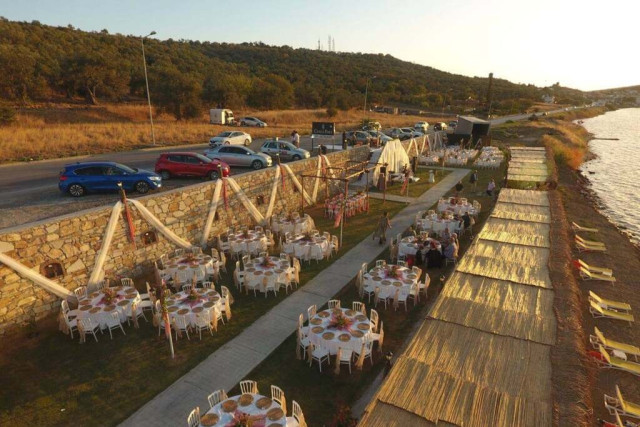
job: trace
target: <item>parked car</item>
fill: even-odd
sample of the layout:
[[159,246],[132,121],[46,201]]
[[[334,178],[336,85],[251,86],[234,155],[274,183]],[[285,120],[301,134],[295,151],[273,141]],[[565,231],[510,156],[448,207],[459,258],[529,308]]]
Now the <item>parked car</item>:
[[248,148],[244,147],[225,145],[221,145],[204,151],[205,156],[214,160],[220,160],[231,166],[250,167],[256,170],[271,166],[273,163],[272,158],[263,153],[257,153]]
[[274,158],[278,156],[284,161],[305,159],[310,157],[310,153],[306,150],[297,147],[290,142],[276,139],[270,139],[265,141],[260,149],[260,152],[268,155]]
[[240,145],[249,146],[252,141],[250,134],[245,132],[237,131],[225,131],[210,139],[209,144],[212,147],[219,145]]
[[61,192],[68,193],[74,197],[80,197],[89,192],[114,191],[119,190],[118,182],[127,191],[136,191],[143,194],[152,189],[159,189],[162,185],[162,178],[154,172],[130,167],[114,162],[79,162],[74,164],[66,165],[60,173],[58,187]]
[[425,133],[426,133],[429,127],[429,123],[425,121],[421,121],[414,124],[414,129],[424,134]]
[[411,137],[415,138],[420,136],[424,135],[423,133],[419,131],[412,128],[406,127],[404,128],[400,128],[403,132]]
[[155,171],[165,180],[175,177],[181,176],[190,177],[205,177],[214,180],[219,178],[220,174],[220,166],[222,169],[222,175],[225,177],[230,175],[230,167],[225,163],[218,160],[213,160],[201,154],[190,152],[171,152],[161,154],[156,162]]
[[448,125],[448,127],[455,130],[456,126],[457,127],[458,122],[457,120],[455,121],[450,121]]
[[358,144],[369,144],[372,138],[368,132],[364,131],[349,131],[344,134],[346,134],[346,138],[349,144],[353,145]]
[[391,129],[387,129],[384,133],[390,137],[394,139],[398,138],[403,134],[405,133],[402,129],[398,128],[389,128]]
[[247,116],[240,119],[240,125],[243,126],[265,127],[268,125],[263,121],[255,117],[251,117]]
[[387,142],[392,140],[393,138],[390,137],[379,131],[369,131],[370,136],[375,139],[380,139],[380,144],[384,146]]
[[436,131],[446,131],[447,129],[447,124],[443,122],[438,122],[433,125],[433,130]]

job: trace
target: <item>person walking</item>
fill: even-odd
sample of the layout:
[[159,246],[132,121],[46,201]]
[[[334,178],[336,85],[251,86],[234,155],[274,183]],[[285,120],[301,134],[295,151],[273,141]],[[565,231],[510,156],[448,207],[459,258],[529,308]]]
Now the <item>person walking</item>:
[[496,186],[494,179],[492,178],[488,184],[486,192],[488,196],[493,196],[493,191],[495,190]]
[[474,170],[470,177],[469,183],[470,182],[474,191],[475,191],[477,187],[478,177],[478,171],[476,170]]
[[460,181],[456,184],[455,188],[456,194],[455,192],[455,197],[458,198],[464,187],[462,181]]
[[374,238],[379,237],[379,244],[381,245],[386,242],[386,234],[387,230],[391,228],[391,224],[388,216],[388,212],[386,210],[380,218],[377,229],[373,236]]
[[291,135],[292,137],[292,142],[298,149],[300,146],[300,137],[297,131],[298,130],[294,130]]

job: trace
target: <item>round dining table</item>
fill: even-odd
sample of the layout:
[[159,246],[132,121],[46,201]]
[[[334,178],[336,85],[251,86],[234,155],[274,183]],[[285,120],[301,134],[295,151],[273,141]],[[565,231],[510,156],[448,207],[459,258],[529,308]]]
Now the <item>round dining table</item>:
[[196,326],[196,315],[206,310],[212,310],[216,307],[219,311],[223,311],[222,300],[218,292],[212,289],[202,288],[196,288],[197,298],[190,297],[190,291],[184,291],[173,294],[167,298],[167,303],[169,316],[173,319],[177,316],[185,316],[189,325]]
[[398,255],[401,256],[415,255],[420,245],[425,245],[423,246],[428,247],[435,244],[437,250],[441,252],[441,244],[438,240],[430,238],[419,238],[412,236],[402,238],[398,247]]
[[367,289],[373,291],[377,285],[380,289],[379,297],[385,299],[394,297],[397,289],[399,289],[403,292],[410,292],[411,288],[419,279],[418,275],[411,269],[390,264],[383,267],[376,267],[363,275],[364,284]]
[[[370,339],[371,331],[371,324],[366,315],[351,309],[342,308],[326,309],[319,312],[309,320],[308,338],[315,345],[324,347],[333,355],[337,354],[339,348],[355,351],[360,351],[362,344],[366,342]],[[340,318],[345,319],[340,321]]]
[[218,259],[208,255],[200,254],[202,255],[190,256],[184,255],[176,257],[170,258],[161,272],[161,276],[167,281],[172,279],[177,275],[179,283],[190,283],[195,273],[198,280],[202,280],[210,274],[213,275],[219,273],[220,263]]
[[272,228],[273,232],[283,234],[289,233],[296,234],[301,234],[309,232],[315,228],[315,224],[312,218],[307,213],[303,216],[298,218],[280,217],[274,217],[272,221]]
[[325,236],[317,235],[313,236],[300,234],[295,236],[289,241],[284,243],[284,252],[303,260],[315,259],[316,254],[323,257],[331,243]]
[[267,251],[268,247],[268,240],[264,232],[252,230],[248,230],[246,231],[242,231],[237,233],[229,234],[228,239],[229,245],[230,243],[231,252],[236,253],[245,253],[256,254],[260,252]]
[[464,213],[468,213],[471,215],[475,215],[475,209],[472,204],[467,201],[463,202],[456,202],[452,200],[445,200],[441,199],[438,203],[437,208],[439,212],[443,212],[447,211],[452,212],[457,215],[463,215]]
[[[121,323],[124,323],[131,312],[131,304],[134,302],[140,302],[141,298],[138,291],[133,287],[118,286],[107,289],[110,291],[96,291],[79,300],[78,305],[78,318],[91,318],[94,324],[99,324],[102,329],[106,328],[106,323],[103,319],[103,313],[109,313],[115,310],[118,312]],[[107,292],[114,292],[113,296],[107,295]]]
[[[246,421],[251,417],[251,425],[255,427],[269,427],[286,426],[287,422],[285,412],[281,406],[275,401],[268,397],[258,394],[251,394],[250,393],[230,397],[215,405],[206,412],[205,414],[201,415],[200,426],[207,427],[222,427],[240,425],[246,425]],[[245,420],[245,424],[240,423]]]
[[447,229],[448,229],[450,233],[457,232],[461,230],[461,221],[454,219],[447,219],[439,218],[435,215],[435,219],[431,216],[417,220],[416,225],[419,230],[425,231],[429,231],[434,232],[440,235]]
[[[284,260],[279,258],[269,256],[266,263],[263,257],[256,258],[246,263],[244,271],[244,285],[247,290],[256,290],[264,293],[272,288],[277,291],[280,283],[289,283],[293,269],[288,260]],[[263,287],[265,277],[267,280],[267,287]]]

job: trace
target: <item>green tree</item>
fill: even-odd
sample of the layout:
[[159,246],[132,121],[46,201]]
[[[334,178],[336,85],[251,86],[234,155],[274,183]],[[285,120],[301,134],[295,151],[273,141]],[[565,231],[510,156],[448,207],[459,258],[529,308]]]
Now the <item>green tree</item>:
[[115,99],[127,94],[129,90],[130,75],[114,52],[106,49],[102,51],[92,50],[77,51],[65,59],[61,69],[63,86],[65,87],[68,96],[79,94],[84,96],[88,102],[94,105],[98,104],[98,98],[103,96],[108,98]]
[[150,76],[150,83],[153,87],[152,91],[154,104],[158,106],[159,110],[171,114],[179,120],[198,117],[201,113],[201,108],[200,98],[202,91],[202,76],[195,73],[184,73],[179,70],[171,63],[160,64],[151,71]]
[[39,86],[43,84],[36,74],[37,55],[24,46],[15,46],[4,44],[0,44],[0,96],[7,99],[24,101],[32,94],[39,92]]
[[256,78],[253,83],[252,88],[247,101],[249,105],[259,108],[278,109],[290,108],[293,106],[294,92],[292,84],[283,77],[273,74],[269,74],[264,79]]

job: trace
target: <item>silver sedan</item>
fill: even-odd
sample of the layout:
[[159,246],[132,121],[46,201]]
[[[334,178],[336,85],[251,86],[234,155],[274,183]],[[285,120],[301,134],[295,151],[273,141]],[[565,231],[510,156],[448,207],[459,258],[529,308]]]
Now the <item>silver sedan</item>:
[[224,162],[231,166],[250,167],[256,170],[271,166],[273,161],[268,155],[261,153],[257,153],[250,149],[242,146],[222,145],[204,151],[204,155],[214,160],[216,159]]

